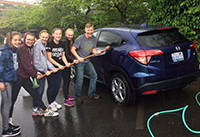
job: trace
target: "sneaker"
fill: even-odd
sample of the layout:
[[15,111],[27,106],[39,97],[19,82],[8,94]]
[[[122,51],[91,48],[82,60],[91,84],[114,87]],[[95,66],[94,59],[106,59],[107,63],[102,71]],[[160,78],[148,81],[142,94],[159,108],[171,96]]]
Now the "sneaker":
[[56,101],[53,102],[54,106],[58,109],[61,109],[62,107],[62,105],[57,103]]
[[18,125],[14,125],[13,123],[9,122],[9,128],[11,128],[16,131],[21,129],[22,128]]
[[11,128],[10,128],[7,130],[2,132],[2,137],[11,137],[19,135],[21,132],[21,130],[15,130]]
[[95,95],[89,96],[89,99],[93,99],[97,100],[101,98],[101,96],[97,94],[93,94]]
[[49,110],[48,112],[44,112],[44,117],[55,117],[59,115],[59,114],[60,113],[56,112]]
[[44,112],[43,114],[43,110],[38,108],[37,110],[32,112],[32,116],[35,117],[39,116],[43,116]]
[[64,105],[70,107],[74,106],[73,101],[72,103],[69,99],[64,101]]
[[57,108],[52,102],[48,107],[48,109],[55,112],[59,110]]
[[76,99],[75,98],[74,96],[70,96],[69,94],[68,99],[68,100],[72,101]]
[[36,107],[34,107],[33,106],[32,111],[37,111],[39,109]]

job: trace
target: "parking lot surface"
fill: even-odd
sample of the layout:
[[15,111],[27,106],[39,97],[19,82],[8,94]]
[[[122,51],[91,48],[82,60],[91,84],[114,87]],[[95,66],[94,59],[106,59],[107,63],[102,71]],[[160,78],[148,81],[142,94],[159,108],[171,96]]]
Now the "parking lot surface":
[[[147,121],[151,115],[157,112],[176,109],[189,105],[185,113],[185,118],[186,122],[191,129],[198,131],[200,130],[200,108],[195,100],[195,96],[200,90],[200,79],[199,79],[181,90],[176,90],[159,93],[154,95],[142,96],[138,96],[136,104],[125,106],[114,103],[108,89],[101,85],[97,84],[97,93],[103,97],[99,100],[91,101],[85,100],[82,105],[76,105],[71,108],[63,106],[63,109],[59,110],[60,116],[55,118],[32,117],[32,98],[24,93],[25,91],[22,89],[19,97],[15,106],[14,115],[14,122],[22,126],[22,133],[18,137],[151,137],[147,127]],[[151,131],[155,137],[200,137],[200,135],[190,132],[184,125],[182,119],[182,111],[162,114],[157,115],[151,119],[149,123]],[[63,104],[63,95],[60,91],[56,102]],[[85,81],[83,90],[86,91],[89,83]],[[74,92],[73,86],[73,82],[71,82],[70,91]],[[47,104],[46,97],[44,97],[45,104]],[[86,92],[82,95],[85,96]],[[200,96],[198,97],[200,101]]]

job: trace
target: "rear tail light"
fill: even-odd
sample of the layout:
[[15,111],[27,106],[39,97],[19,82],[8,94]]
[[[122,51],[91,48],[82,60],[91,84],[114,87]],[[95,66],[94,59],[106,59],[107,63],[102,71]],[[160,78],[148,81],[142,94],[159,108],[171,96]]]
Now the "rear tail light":
[[130,51],[129,54],[130,55],[134,58],[139,62],[146,65],[147,64],[149,63],[152,56],[164,54],[163,53],[160,49],[153,49],[151,50],[140,50]]
[[165,27],[161,28],[156,29],[158,30],[168,30],[172,28],[170,27]]
[[190,47],[195,49],[197,53],[197,47],[196,43],[192,43],[190,46]]
[[158,90],[153,90],[149,91],[146,91],[141,94],[143,95],[156,94]]

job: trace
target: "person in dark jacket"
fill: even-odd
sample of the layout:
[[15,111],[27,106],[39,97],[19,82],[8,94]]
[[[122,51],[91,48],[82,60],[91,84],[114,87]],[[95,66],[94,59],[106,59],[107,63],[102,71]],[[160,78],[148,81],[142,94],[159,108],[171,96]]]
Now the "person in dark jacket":
[[38,72],[34,66],[33,62],[32,47],[35,41],[35,35],[29,32],[25,34],[24,38],[24,42],[23,46],[19,48],[18,55],[19,66],[18,73],[18,79],[13,89],[14,89],[13,94],[12,107],[10,111],[10,117],[12,117],[13,109],[13,107],[15,103],[21,87],[23,87],[33,98],[33,100],[38,108],[40,108],[40,111],[38,111],[39,114],[37,115],[43,115],[46,117],[52,116],[56,116],[60,115],[56,112],[53,112],[47,109],[47,108],[39,96],[37,89],[33,88],[33,84],[30,78],[31,77],[40,79],[41,77],[41,73]]
[[13,123],[10,123],[9,120],[9,114],[11,103],[12,97],[12,90],[13,86],[12,85],[17,79],[17,71],[18,67],[17,54],[17,49],[21,44],[21,34],[18,32],[8,32],[4,42],[5,44],[3,48],[3,49],[0,50],[0,82],[1,102],[1,108],[3,133],[2,131],[2,137],[11,136],[16,136],[21,133],[21,131],[20,126],[13,125]]

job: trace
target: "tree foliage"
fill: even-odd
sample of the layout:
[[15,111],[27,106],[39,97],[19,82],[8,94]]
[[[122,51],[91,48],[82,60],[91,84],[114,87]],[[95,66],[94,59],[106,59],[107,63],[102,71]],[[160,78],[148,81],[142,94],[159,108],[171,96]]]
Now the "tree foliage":
[[74,28],[78,34],[83,33],[85,23],[90,22],[94,24],[96,28],[110,25],[111,24],[119,24],[123,23],[126,24],[137,23],[141,23],[145,21],[147,17],[147,8],[143,1],[144,0],[112,0],[108,1],[102,0],[41,0],[43,1],[39,4],[26,7],[20,7],[8,10],[2,16],[4,19],[0,21],[2,24],[0,30],[5,30],[3,29],[12,30],[20,30],[18,31],[25,30],[35,28],[44,28],[50,31],[56,27],[60,27],[64,29],[64,30],[69,27]]
[[10,30],[15,30],[22,31],[30,29],[47,29],[51,32],[53,28],[58,27],[62,28],[64,30],[69,27],[75,29],[77,35],[83,33],[84,25],[88,22],[92,22],[96,28],[107,26],[113,26],[123,24],[140,24],[146,21],[152,24],[159,24],[172,26],[180,28],[180,31],[192,40],[194,40],[199,43],[200,36],[199,31],[200,33],[200,0],[194,0],[152,0],[151,1],[145,0],[42,0],[40,4],[25,6],[27,7],[13,7],[7,10],[0,15],[0,33],[2,34]]
[[150,13],[149,16],[149,22],[152,24],[162,24],[176,27],[180,28],[180,30],[184,35],[192,40],[193,40],[199,44],[200,44],[200,1],[198,0],[170,0],[172,1],[166,0],[152,0],[149,4]]

